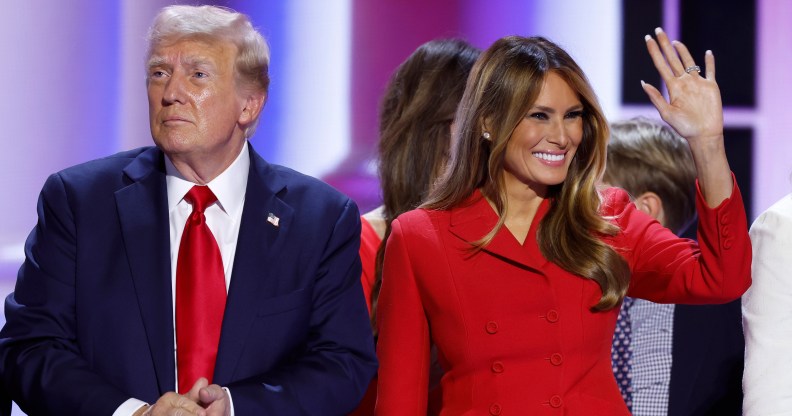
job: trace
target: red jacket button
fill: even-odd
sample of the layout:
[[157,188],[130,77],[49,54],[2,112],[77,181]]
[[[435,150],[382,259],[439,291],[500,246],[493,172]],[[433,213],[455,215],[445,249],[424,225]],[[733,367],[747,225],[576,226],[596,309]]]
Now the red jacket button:
[[558,321],[559,317],[559,315],[557,311],[552,309],[546,313],[545,319],[546,318],[548,322],[554,323]]
[[504,367],[502,362],[498,361],[496,361],[492,364],[491,368],[492,372],[497,373],[501,373],[504,371]]
[[562,354],[558,353],[555,353],[551,355],[550,360],[551,364],[555,366],[560,366],[563,362],[563,358]]
[[500,415],[502,410],[501,405],[497,403],[493,403],[490,407],[489,410],[490,414],[494,416]]
[[555,395],[551,397],[549,402],[550,406],[554,408],[558,408],[562,406],[563,402],[561,397],[557,395]]
[[485,326],[485,328],[486,332],[490,334],[494,334],[498,332],[498,326],[497,322],[493,321],[489,321]]

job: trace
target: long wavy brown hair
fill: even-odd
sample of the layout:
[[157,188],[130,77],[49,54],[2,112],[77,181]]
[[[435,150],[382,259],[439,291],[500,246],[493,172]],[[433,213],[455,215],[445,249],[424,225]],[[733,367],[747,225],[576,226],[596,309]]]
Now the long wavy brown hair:
[[[478,49],[459,39],[441,39],[429,41],[417,48],[396,70],[390,80],[381,103],[378,152],[379,164],[378,171],[382,193],[386,230],[383,242],[387,240],[391,230],[391,223],[398,215],[418,207],[427,195],[432,183],[437,178],[448,159],[452,122],[464,90],[467,77],[480,53]],[[381,285],[381,275],[385,243],[378,250],[375,269],[376,279],[372,294],[372,327],[375,328],[377,299]]]
[[[507,201],[503,173],[506,148],[513,132],[537,98],[547,75],[552,72],[560,76],[577,94],[583,106],[583,137],[563,183],[551,187],[545,197],[550,199],[550,209],[539,225],[537,235],[539,248],[546,258],[575,275],[595,281],[601,287],[602,295],[594,310],[610,309],[618,304],[628,289],[630,272],[627,263],[617,251],[603,241],[602,237],[615,235],[621,230],[600,214],[601,201],[597,186],[605,168],[606,152],[609,130],[596,96],[582,70],[564,50],[545,38],[511,36],[500,39],[484,52],[472,70],[456,118],[457,123],[449,166],[433,188],[422,208],[446,210],[461,205],[477,188],[492,202],[500,218],[495,227],[478,241],[472,243],[474,250],[484,249],[504,224]],[[491,140],[482,139],[485,119]]]

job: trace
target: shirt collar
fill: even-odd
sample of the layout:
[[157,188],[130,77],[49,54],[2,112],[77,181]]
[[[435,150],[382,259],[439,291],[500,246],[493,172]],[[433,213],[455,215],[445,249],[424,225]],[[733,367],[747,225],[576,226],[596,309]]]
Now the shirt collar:
[[[220,208],[229,215],[233,217],[241,210],[243,206],[250,166],[249,147],[246,140],[240,153],[230,166],[207,185],[217,198]],[[185,179],[178,171],[168,157],[165,157],[166,181],[168,197],[168,207],[170,212],[181,202],[186,194],[195,184]]]

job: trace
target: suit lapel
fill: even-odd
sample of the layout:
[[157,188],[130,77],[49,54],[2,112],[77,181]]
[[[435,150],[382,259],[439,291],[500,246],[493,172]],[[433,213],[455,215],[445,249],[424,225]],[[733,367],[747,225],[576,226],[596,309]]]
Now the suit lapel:
[[[536,239],[537,226],[549,208],[549,201],[545,199],[540,206],[534,218],[524,245],[520,245],[518,241],[505,226],[500,229],[492,240],[483,250],[488,253],[518,267],[530,269],[540,273],[548,262],[540,253]],[[474,242],[479,240],[491,231],[497,223],[498,216],[480,192],[476,191],[469,199],[458,208],[451,209],[450,232],[466,242]]]
[[160,393],[173,390],[175,385],[174,375],[175,373],[172,314],[169,223],[167,207],[167,195],[162,154],[157,148],[151,148],[138,156],[123,172],[132,180],[131,184],[115,193],[120,225],[140,311],[153,361]]
[[276,293],[278,280],[269,275],[270,270],[269,265],[277,261],[285,236],[289,231],[293,217],[293,209],[278,198],[278,193],[286,187],[285,183],[261,157],[250,147],[251,163],[235,257],[222,329],[213,382],[223,385],[232,380],[234,371],[262,298],[262,293]]

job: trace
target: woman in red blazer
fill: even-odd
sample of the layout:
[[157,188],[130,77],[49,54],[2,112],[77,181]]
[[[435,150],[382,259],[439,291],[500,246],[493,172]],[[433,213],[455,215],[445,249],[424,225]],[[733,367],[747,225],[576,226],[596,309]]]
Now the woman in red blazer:
[[714,56],[707,51],[703,73],[682,43],[673,42],[658,28],[656,41],[647,35],[647,48],[669,91],[670,103],[651,85],[642,86],[664,120],[688,140],[698,169],[699,244],[676,236],[633,206],[624,190],[596,188],[604,167],[608,127],[594,94],[582,71],[567,53],[544,38],[507,37],[496,42],[480,57],[469,79],[455,122],[459,126],[449,166],[422,209],[409,212],[394,220],[386,251],[378,315],[380,371],[376,415],[425,415],[431,344],[436,345],[443,369],[441,415],[629,415],[612,375],[610,349],[618,308],[625,294],[658,302],[689,303],[720,303],[738,298],[750,284],[750,245],[742,200],[724,153],[721,98],[714,77]]
[[[390,222],[401,214],[418,207],[445,165],[451,138],[451,124],[465,87],[465,81],[481,51],[461,39],[435,39],[422,44],[397,68],[388,83],[379,111],[378,171],[383,204],[361,216],[361,244],[359,252],[362,264],[361,282],[370,314],[375,315],[381,279],[381,271],[384,247],[381,243],[390,234]],[[377,380],[375,376],[358,408],[351,416],[369,416],[374,414]],[[431,384],[437,386],[439,377],[435,375]],[[373,325],[375,340],[378,331]]]

